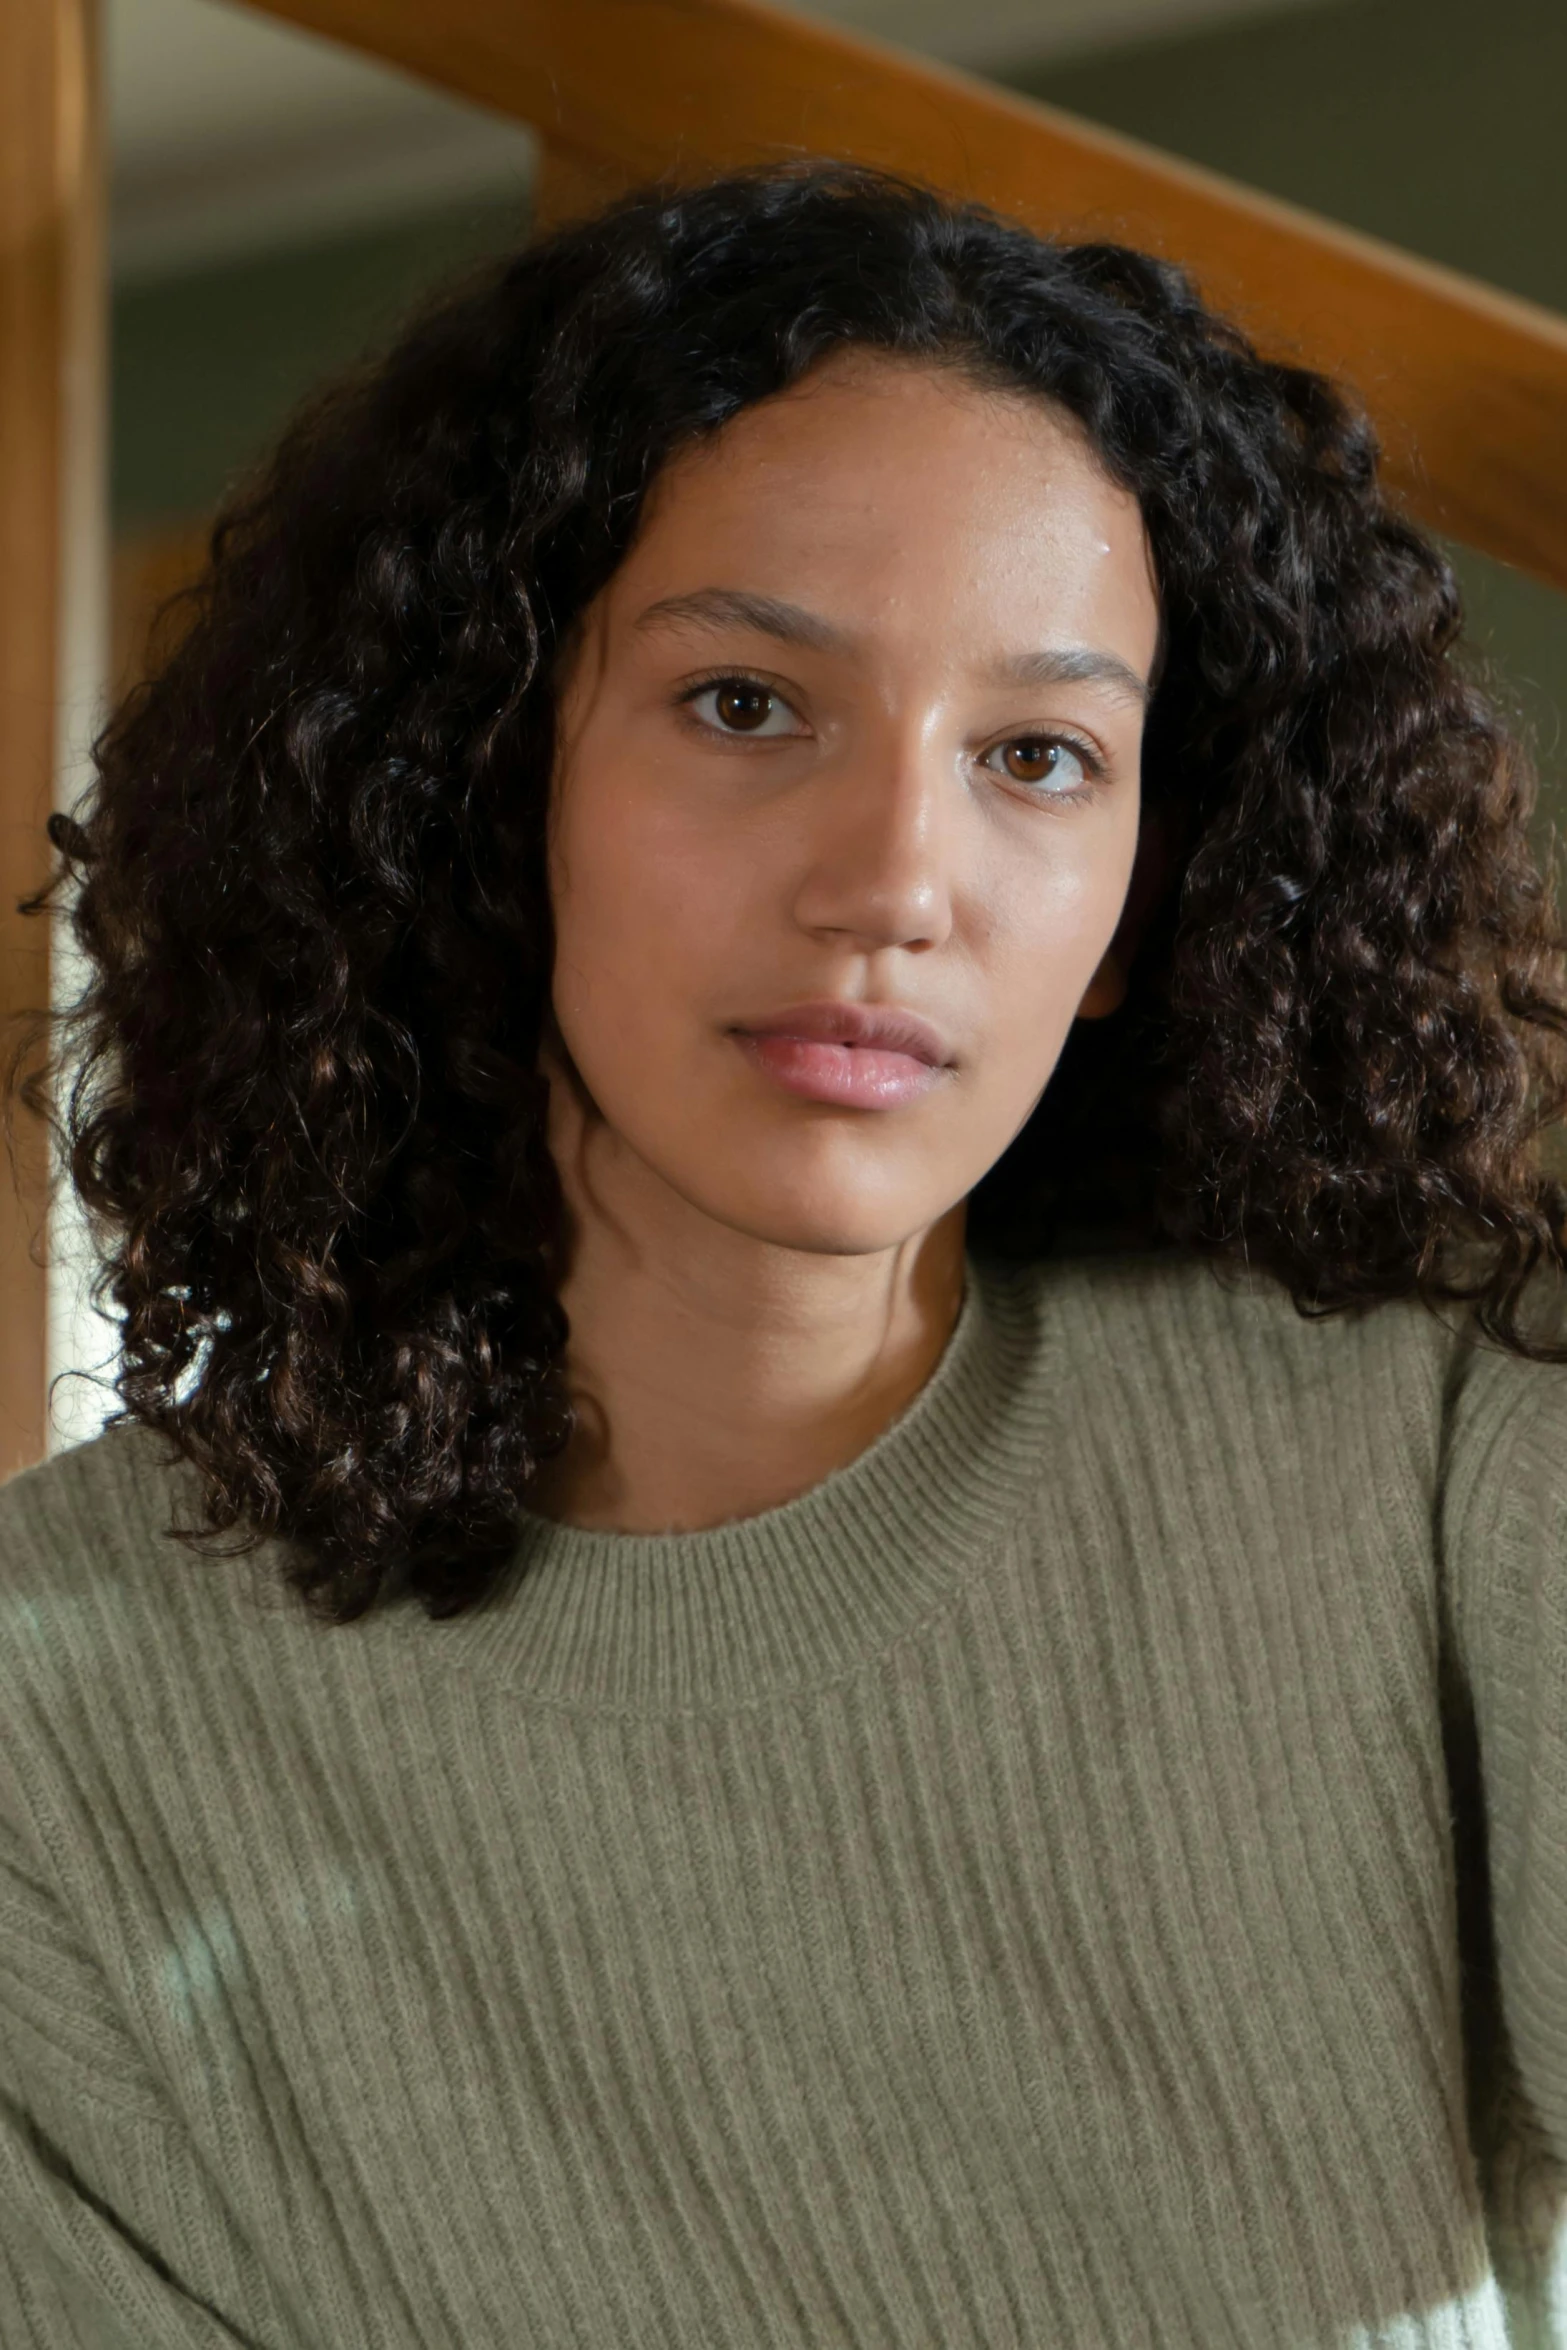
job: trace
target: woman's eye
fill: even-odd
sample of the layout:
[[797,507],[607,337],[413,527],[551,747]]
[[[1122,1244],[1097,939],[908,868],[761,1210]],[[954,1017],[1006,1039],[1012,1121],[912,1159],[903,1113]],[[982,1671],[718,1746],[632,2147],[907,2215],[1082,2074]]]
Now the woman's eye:
[[1050,796],[1069,796],[1090,783],[1087,756],[1061,737],[1023,736],[995,746],[980,763],[1021,783],[1050,785]]
[[801,732],[795,713],[782,696],[753,680],[738,678],[718,681],[687,697],[690,708],[705,722],[721,732],[740,735],[778,737]]

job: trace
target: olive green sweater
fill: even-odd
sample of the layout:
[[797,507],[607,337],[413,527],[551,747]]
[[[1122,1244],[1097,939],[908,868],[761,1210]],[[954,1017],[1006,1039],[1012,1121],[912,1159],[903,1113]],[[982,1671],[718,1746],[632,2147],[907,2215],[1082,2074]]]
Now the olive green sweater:
[[1083,1259],[1010,1274],[971,1261],[963,1315],[933,1379],[869,1451],[787,1506],[694,1535],[624,1536],[527,1521],[508,1581],[480,1610],[437,1624],[404,1598],[345,1628],[311,1622],[264,1550],[247,1564],[194,1557],[163,1531],[190,1491],[145,1434],[124,1428],[11,1482],[0,1499],[0,2333],[6,2350],[1036,2350],[1567,2345],[1567,1373],[1472,1344],[1412,1303],[1307,1321],[1278,1290],[1172,1257]]

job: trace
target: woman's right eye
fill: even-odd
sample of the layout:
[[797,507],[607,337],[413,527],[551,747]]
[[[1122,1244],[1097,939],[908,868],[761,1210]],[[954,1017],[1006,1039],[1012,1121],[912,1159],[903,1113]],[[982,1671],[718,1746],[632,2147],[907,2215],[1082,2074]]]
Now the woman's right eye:
[[753,679],[738,677],[712,682],[683,698],[704,724],[719,732],[735,735],[773,737],[796,735],[804,730],[790,704],[777,692]]

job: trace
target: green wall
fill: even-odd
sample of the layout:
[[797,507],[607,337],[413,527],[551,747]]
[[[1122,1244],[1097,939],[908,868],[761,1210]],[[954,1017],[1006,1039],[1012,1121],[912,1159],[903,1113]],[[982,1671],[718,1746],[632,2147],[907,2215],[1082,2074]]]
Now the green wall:
[[[1481,14],[1470,0],[1345,0],[1345,4],[1134,48],[1015,79],[1038,95],[1567,313],[1567,0],[1492,0]],[[517,207],[468,202],[404,228],[303,247],[123,291],[114,304],[113,492],[117,523],[134,526],[207,507],[312,382],[384,336],[424,286],[522,233]],[[1455,550],[1469,603],[1471,638],[1501,691],[1533,731],[1548,788],[1541,820],[1567,821],[1567,599],[1467,550]]]
[[526,232],[516,204],[466,203],[405,225],[230,261],[122,290],[113,303],[111,493],[116,529],[136,529],[210,508],[228,479],[264,445],[294,403],[329,371],[349,363],[388,334],[426,288]]

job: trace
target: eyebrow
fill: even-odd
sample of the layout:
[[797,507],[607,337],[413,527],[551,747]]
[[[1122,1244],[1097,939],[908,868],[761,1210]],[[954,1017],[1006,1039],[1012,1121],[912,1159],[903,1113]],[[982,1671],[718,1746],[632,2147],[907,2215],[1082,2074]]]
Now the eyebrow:
[[992,673],[998,683],[1024,687],[1083,682],[1108,685],[1117,699],[1128,700],[1145,709],[1151,697],[1150,683],[1118,656],[1106,650],[1089,647],[1059,647],[1008,657],[996,665]]
[[[833,623],[792,603],[753,592],[714,587],[657,600],[638,616],[635,629],[738,626],[749,628],[785,644],[838,656],[852,655],[856,640]],[[1151,685],[1120,657],[1102,648],[1052,647],[1004,658],[991,669],[992,681],[1005,686],[1029,688],[1081,682],[1107,685],[1116,697],[1146,709]]]
[[743,626],[805,649],[845,655],[853,651],[853,638],[833,624],[791,603],[746,591],[710,588],[659,600],[642,612],[635,625],[638,630],[661,626]]

